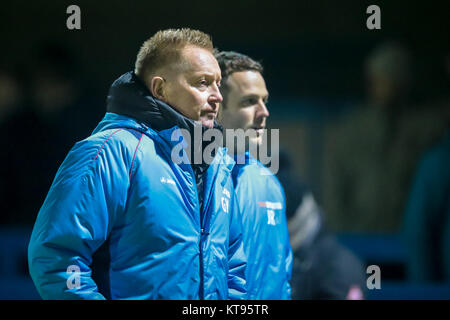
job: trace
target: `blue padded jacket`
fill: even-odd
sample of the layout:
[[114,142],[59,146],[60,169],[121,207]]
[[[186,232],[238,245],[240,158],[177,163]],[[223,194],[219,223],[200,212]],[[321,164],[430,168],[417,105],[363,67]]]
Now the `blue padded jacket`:
[[40,295],[46,299],[246,299],[245,267],[246,260],[242,245],[241,218],[237,206],[231,175],[234,162],[226,153],[226,148],[219,149],[203,176],[203,206],[199,205],[198,191],[192,167],[189,163],[176,164],[171,159],[171,150],[181,141],[171,141],[178,127],[157,131],[130,117],[108,112],[90,137],[75,144],[60,167],[35,223],[28,250],[29,271]]
[[236,163],[232,173],[239,205],[243,220],[243,228],[244,250],[248,260],[246,272],[248,299],[255,300],[272,300],[291,299],[291,287],[289,282],[291,278],[293,255],[289,240],[284,192],[282,186],[272,172],[247,153],[245,155],[235,156]]

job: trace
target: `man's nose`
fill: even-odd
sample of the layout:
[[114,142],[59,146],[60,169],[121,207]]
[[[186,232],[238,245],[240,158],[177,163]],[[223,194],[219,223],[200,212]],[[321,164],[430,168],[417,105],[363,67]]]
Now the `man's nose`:
[[211,87],[211,89],[210,102],[219,103],[223,101],[223,98],[219,89],[218,85],[214,83]]
[[258,110],[257,112],[259,117],[269,117],[270,114],[265,103],[263,102],[262,102],[258,104]]

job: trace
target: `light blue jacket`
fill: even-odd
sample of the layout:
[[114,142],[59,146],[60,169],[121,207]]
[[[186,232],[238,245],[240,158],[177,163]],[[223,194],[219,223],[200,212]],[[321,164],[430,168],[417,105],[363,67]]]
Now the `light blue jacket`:
[[243,219],[243,230],[244,248],[248,261],[246,273],[248,295],[248,299],[255,300],[278,300],[291,299],[291,288],[289,282],[291,278],[293,256],[290,244],[287,223],[284,191],[277,178],[265,167],[246,152],[244,160],[241,156],[235,156],[236,164],[232,173],[239,205]]
[[242,245],[240,216],[236,206],[231,175],[234,161],[226,155],[226,149],[219,149],[213,162],[208,168],[204,178],[204,211],[199,208],[197,189],[191,164],[176,164],[171,161],[171,149],[179,142],[170,141],[176,127],[158,132],[128,117],[108,112],[92,135],[74,146],[60,168],[37,218],[30,241],[28,253],[30,274],[42,298],[51,299],[246,299],[245,273],[246,261]]

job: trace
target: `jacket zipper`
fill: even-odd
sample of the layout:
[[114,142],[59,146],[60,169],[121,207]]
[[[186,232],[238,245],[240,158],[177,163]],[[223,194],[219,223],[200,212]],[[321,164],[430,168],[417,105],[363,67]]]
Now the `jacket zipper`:
[[[197,208],[199,208],[200,228],[199,252],[200,266],[199,265],[200,280],[199,296],[199,300],[204,300],[204,271],[203,250],[203,241],[204,241],[203,237],[204,233],[203,222],[203,214],[200,206],[198,193],[197,188],[195,188],[197,192],[196,203],[197,201]],[[192,175],[194,179],[194,186],[196,186],[195,174],[194,173],[192,169]]]
[[[203,210],[205,213],[205,217],[203,217],[203,212],[200,211],[200,223],[201,227],[200,232],[200,271],[201,275],[200,292],[200,300],[204,300],[204,274],[203,251],[203,244],[205,237],[209,235],[209,232],[207,232],[206,227],[206,222],[210,223],[206,216],[207,210],[207,209],[211,200],[214,190],[211,190],[208,195],[208,198],[203,203]],[[217,171],[215,177],[214,175],[212,186],[216,185],[215,184],[216,179],[219,174]],[[198,200],[197,198],[197,202],[198,204]]]
[[200,300],[204,300],[204,273],[203,254],[203,238],[204,230],[205,229],[201,228],[200,239],[200,283],[199,298]]

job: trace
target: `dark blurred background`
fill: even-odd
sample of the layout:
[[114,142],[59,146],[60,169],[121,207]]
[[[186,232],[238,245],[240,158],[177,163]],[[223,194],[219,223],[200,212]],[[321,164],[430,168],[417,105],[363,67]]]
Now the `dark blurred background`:
[[[450,239],[449,110],[450,48],[448,5],[445,1],[235,1],[75,1],[19,1],[2,2],[0,13],[1,58],[0,63],[0,130],[1,134],[0,195],[0,299],[32,299],[39,298],[28,275],[26,252],[32,226],[59,166],[74,143],[88,136],[104,114],[106,94],[111,83],[121,74],[133,69],[135,58],[141,44],[159,29],[189,27],[209,33],[218,49],[239,51],[261,61],[265,68],[264,74],[270,94],[268,126],[280,129],[280,145],[290,159],[294,175],[310,188],[323,210],[327,225],[343,243],[367,264],[378,264],[382,272],[382,290],[369,290],[368,299],[450,298]],[[74,3],[81,8],[81,30],[68,30],[66,8]],[[366,9],[372,3],[381,8],[381,30],[368,30]]]

